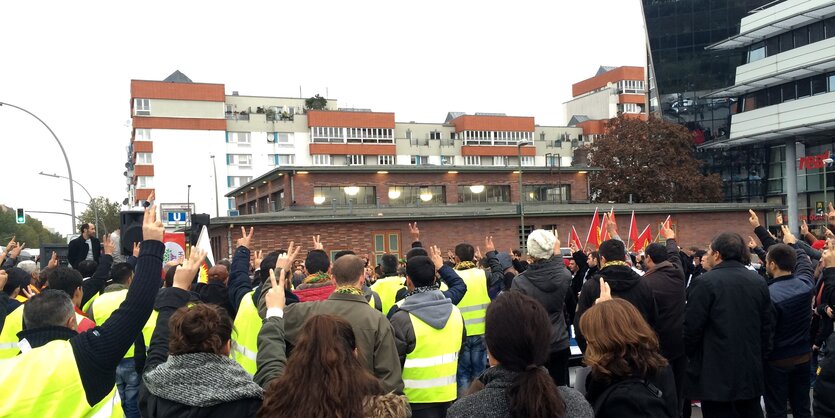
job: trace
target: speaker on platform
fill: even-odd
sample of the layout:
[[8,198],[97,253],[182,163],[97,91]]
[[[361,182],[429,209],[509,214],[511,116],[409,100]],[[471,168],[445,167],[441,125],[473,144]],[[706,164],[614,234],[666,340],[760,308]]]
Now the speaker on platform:
[[142,242],[143,238],[142,230],[144,215],[144,211],[120,211],[120,242],[121,252],[124,256],[133,255],[133,243]]
[[191,246],[196,245],[200,235],[203,226],[209,227],[210,223],[210,214],[191,214],[191,227],[189,235],[189,242]]

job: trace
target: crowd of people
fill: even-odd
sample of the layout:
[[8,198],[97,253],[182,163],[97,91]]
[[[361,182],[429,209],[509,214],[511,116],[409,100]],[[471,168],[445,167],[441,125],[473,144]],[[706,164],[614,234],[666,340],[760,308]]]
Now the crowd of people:
[[[612,220],[605,225],[610,238],[592,249],[571,244],[571,258],[561,256],[559,237],[549,230],[533,230],[527,238],[525,250],[498,251],[491,236],[478,243],[461,243],[446,252],[422,240],[417,223],[408,225],[413,244],[405,255],[387,254],[374,262],[351,251],[325,252],[326,234],[313,237],[309,249],[290,241],[286,249],[253,248],[254,228],[243,229],[231,260],[220,260],[201,275],[207,252],[195,246],[187,257],[163,264],[163,228],[153,205],[145,210],[142,242],[129,254],[121,254],[118,234],[97,239],[94,226],[86,223],[70,246],[70,267],[61,267],[54,255],[42,272],[19,256],[24,244],[11,240],[0,257],[0,387],[4,387],[0,416],[257,417],[689,417],[692,403],[699,402],[704,417],[760,417],[812,417],[835,417],[835,340],[832,336],[835,284],[835,211],[830,203],[827,226],[818,237],[804,223],[797,237],[778,217],[779,231],[769,232],[752,210],[748,220],[757,239],[719,231],[705,247],[680,248],[674,230],[662,223],[658,241],[636,252],[629,251]],[[570,370],[572,340],[581,348],[583,367]]]

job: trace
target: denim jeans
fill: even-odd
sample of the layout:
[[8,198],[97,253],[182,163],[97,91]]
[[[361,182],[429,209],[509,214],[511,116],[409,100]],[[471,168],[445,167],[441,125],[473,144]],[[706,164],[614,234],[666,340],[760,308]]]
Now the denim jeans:
[[462,345],[458,360],[457,383],[459,395],[468,389],[471,383],[483,372],[486,367],[487,361],[486,351],[482,334],[477,336],[468,336]]
[[764,396],[767,418],[781,418],[787,416],[787,400],[791,407],[793,417],[800,418],[811,418],[811,409],[809,376],[810,362],[805,362],[798,365],[785,368],[773,366],[767,362],[763,365],[765,381],[765,391]]
[[135,363],[133,358],[122,359],[117,367],[116,372],[116,384],[126,418],[140,418],[138,406],[139,376],[135,368]]

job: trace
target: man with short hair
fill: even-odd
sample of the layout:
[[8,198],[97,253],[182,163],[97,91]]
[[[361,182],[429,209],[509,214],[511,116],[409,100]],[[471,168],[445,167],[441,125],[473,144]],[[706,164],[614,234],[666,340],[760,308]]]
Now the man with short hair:
[[[326,300],[307,303],[297,303],[286,306],[284,313],[286,340],[289,348],[293,345],[306,321],[312,316],[326,314],[339,316],[351,323],[356,339],[357,346],[369,371],[379,379],[384,390],[403,393],[403,383],[400,364],[394,339],[392,326],[382,313],[372,308],[363,296],[362,287],[364,280],[365,261],[354,255],[346,255],[335,261],[331,270],[336,289]],[[262,286],[257,306],[259,315],[264,319],[267,309],[265,298],[272,284],[267,280]],[[280,259],[277,267],[289,271],[293,257]],[[289,247],[288,253],[293,254]]]
[[379,294],[382,305],[382,312],[387,315],[396,301],[398,292],[405,288],[405,280],[397,274],[398,268],[398,260],[396,255],[392,254],[384,254],[381,258],[380,265],[382,276],[376,280],[371,289]]
[[293,292],[298,298],[300,302],[319,301],[327,299],[336,287],[333,282],[329,273],[331,266],[330,259],[325,251],[318,249],[314,249],[309,251],[304,263],[304,267],[307,275],[302,282]]
[[797,246],[797,239],[787,227],[783,226],[783,244],[774,245],[770,247],[765,260],[765,267],[769,277],[768,286],[771,301],[774,306],[776,320],[772,350],[764,364],[765,390],[764,396],[767,417],[787,417],[787,401],[790,405],[793,417],[811,417],[811,406],[809,397],[810,383],[809,375],[811,358],[811,313],[809,309],[809,301],[813,296],[813,278],[814,270],[810,259],[803,249]]
[[[369,276],[368,278],[369,270],[369,261],[363,257],[365,264],[365,273],[366,279],[362,288],[364,296],[371,306],[378,311],[383,312],[382,302],[378,293],[372,290],[372,288],[368,286]],[[333,259],[334,261],[346,255],[357,255],[353,250],[342,250],[333,255]]]
[[445,267],[439,251],[431,257],[417,256],[408,259],[406,267],[407,274],[406,283],[410,294],[398,303],[399,308],[391,317],[391,323],[394,329],[395,342],[403,371],[404,391],[410,402],[413,418],[424,418],[445,417],[447,409],[457,397],[456,374],[458,359],[457,355],[466,336],[463,319],[459,310],[440,290],[436,282],[436,272]]
[[68,245],[68,262],[72,267],[77,269],[80,262],[86,260],[91,260],[98,263],[102,248],[100,241],[96,237],[96,232],[95,225],[91,223],[83,223],[80,227],[80,236],[70,241]]
[[774,323],[773,308],[767,283],[757,273],[746,268],[750,255],[743,238],[737,233],[722,233],[714,238],[703,261],[711,268],[690,285],[684,327],[684,346],[689,361],[685,384],[685,396],[689,399],[701,399],[704,417],[763,417],[759,399],[763,393],[763,363],[771,352]]
[[211,303],[223,307],[231,316],[232,307],[229,301],[227,282],[229,274],[226,266],[218,264],[208,269],[205,283],[198,282],[193,284],[192,290],[200,296],[200,300],[206,303]]
[[54,290],[60,290],[65,292],[71,299],[73,304],[77,326],[78,333],[84,332],[95,327],[95,322],[88,318],[79,308],[83,297],[82,280],[81,274],[77,271],[66,267],[57,267],[46,271],[45,275],[46,277],[47,288]]

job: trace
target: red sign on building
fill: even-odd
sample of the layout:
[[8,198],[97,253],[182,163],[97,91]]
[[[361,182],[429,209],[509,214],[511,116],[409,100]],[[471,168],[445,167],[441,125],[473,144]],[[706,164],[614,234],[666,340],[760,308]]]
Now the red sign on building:
[[799,169],[819,169],[824,167],[824,160],[830,158],[830,151],[825,151],[827,152],[814,156],[809,156],[801,157],[799,163]]

